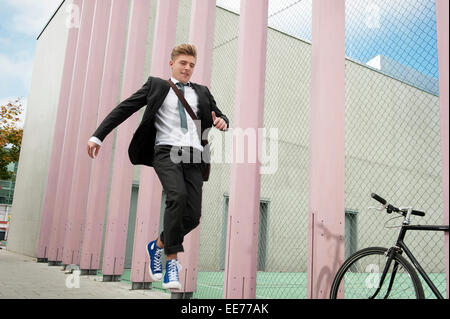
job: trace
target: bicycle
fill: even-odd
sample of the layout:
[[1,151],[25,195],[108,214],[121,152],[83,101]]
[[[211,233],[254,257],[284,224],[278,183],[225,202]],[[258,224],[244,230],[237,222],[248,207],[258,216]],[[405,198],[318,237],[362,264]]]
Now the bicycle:
[[[389,248],[377,247],[371,247],[360,250],[349,257],[338,270],[331,287],[330,299],[345,298],[369,299],[382,298],[397,298],[404,299],[411,298],[424,299],[425,297],[421,281],[416,271],[417,270],[438,299],[444,298],[410,250],[403,241],[408,230],[449,232],[449,225],[410,225],[410,215],[425,216],[424,212],[412,209],[412,207],[402,207],[398,208],[390,204],[383,198],[372,192],[371,197],[382,204],[382,208],[368,207],[381,211],[385,209],[389,215],[393,212],[403,215],[403,221],[399,235],[395,245]],[[412,262],[412,264],[402,255],[403,251]]]

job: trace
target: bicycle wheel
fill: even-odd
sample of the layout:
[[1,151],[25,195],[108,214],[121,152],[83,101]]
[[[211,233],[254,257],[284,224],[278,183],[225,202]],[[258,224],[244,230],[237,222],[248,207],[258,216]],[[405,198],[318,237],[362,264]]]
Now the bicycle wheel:
[[424,299],[424,294],[422,285],[415,270],[409,262],[403,257],[399,255],[395,255],[390,265],[385,278],[377,294],[376,293],[379,287],[380,280],[388,260],[386,253],[388,249],[380,247],[370,247],[357,252],[347,259],[338,271],[332,285],[330,296],[331,299],[365,299],[372,298],[381,299],[385,298],[392,299]]

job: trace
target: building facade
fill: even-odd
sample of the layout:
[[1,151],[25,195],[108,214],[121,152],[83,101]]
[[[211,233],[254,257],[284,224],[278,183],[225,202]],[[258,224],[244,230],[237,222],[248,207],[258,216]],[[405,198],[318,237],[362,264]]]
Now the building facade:
[[[390,246],[396,238],[397,231],[388,227],[400,225],[398,220],[388,221],[390,217],[367,208],[377,204],[369,197],[372,192],[377,193],[397,205],[410,205],[427,212],[427,217],[413,221],[423,224],[444,224],[441,159],[439,95],[414,85],[391,72],[387,74],[363,63],[347,58],[346,62],[345,167],[346,255],[366,246]],[[258,276],[266,277],[265,282],[279,298],[290,289],[302,289],[306,286],[304,274],[307,270],[308,220],[311,42],[272,28],[268,28],[267,57],[265,85],[264,124],[267,134],[263,140],[267,157],[266,168],[269,173],[261,174],[261,190],[258,244]],[[8,241],[8,249],[32,256],[36,256],[50,160],[67,39],[69,30],[66,26],[68,1],[64,1],[38,39],[17,179],[12,210],[13,214]],[[214,135],[212,139],[213,154],[222,150],[221,160],[213,164],[210,180],[203,187],[202,217],[200,226],[199,281],[210,288],[223,283],[231,163],[228,162],[225,136]],[[210,87],[218,106],[229,118],[233,129],[238,47],[239,15],[217,5],[216,12],[212,71]],[[419,260],[429,259],[426,271],[444,275],[442,283],[445,291],[445,254],[443,234],[412,234],[408,241]],[[129,216],[125,268],[131,268],[131,263],[141,169],[138,165],[134,170]],[[180,0],[179,4],[176,37],[176,44],[189,42],[189,29],[191,0]],[[157,1],[152,1],[144,70],[145,78],[149,75],[157,6]],[[331,241],[337,239],[324,231]],[[259,292],[264,296],[264,287],[260,286]],[[113,132],[106,138],[115,139]],[[163,211],[164,196],[161,205]]]

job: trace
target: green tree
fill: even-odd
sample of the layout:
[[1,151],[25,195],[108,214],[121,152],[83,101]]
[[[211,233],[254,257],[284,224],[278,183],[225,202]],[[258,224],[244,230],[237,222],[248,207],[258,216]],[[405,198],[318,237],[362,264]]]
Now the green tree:
[[0,180],[4,180],[15,179],[14,172],[8,171],[7,166],[11,163],[18,162],[19,158],[23,133],[23,129],[18,127],[17,124],[19,120],[19,116],[23,111],[20,99],[19,97],[13,102],[9,102],[8,104],[0,106]]

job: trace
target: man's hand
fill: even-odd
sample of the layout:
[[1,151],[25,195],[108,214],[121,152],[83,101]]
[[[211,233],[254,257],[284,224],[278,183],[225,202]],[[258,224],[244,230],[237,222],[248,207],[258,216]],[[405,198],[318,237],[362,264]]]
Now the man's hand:
[[87,150],[88,154],[91,158],[96,159],[94,158],[98,155],[99,149],[100,151],[101,146],[93,142],[89,141],[87,145]]
[[224,119],[220,118],[221,117],[216,117],[214,110],[211,114],[212,114],[213,124],[217,129],[224,131],[227,129],[227,124]]

